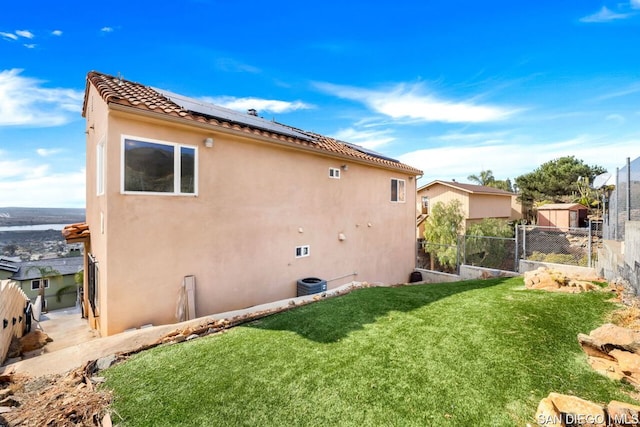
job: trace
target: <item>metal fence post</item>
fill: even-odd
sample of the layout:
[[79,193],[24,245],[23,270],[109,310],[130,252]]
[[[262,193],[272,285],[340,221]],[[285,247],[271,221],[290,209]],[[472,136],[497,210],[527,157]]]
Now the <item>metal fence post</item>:
[[627,186],[626,197],[627,221],[631,221],[631,170],[630,159],[628,156],[626,160],[627,174]]
[[515,230],[515,249],[514,251],[515,255],[514,264],[514,271],[518,272],[519,270],[518,259],[519,261],[519,248],[518,229],[518,225],[516,225]]
[[619,168],[616,168],[615,192],[615,212],[614,235],[614,240],[620,241],[619,234],[619,177],[620,173],[619,172]]
[[[458,234],[457,239],[456,264],[456,272],[459,276],[460,272],[460,259],[461,243],[462,241],[464,245],[464,235],[459,235]],[[466,257],[466,250],[464,256]]]
[[590,218],[588,224],[589,225],[588,238],[588,260],[587,264],[589,267],[593,267],[592,264],[592,221]]

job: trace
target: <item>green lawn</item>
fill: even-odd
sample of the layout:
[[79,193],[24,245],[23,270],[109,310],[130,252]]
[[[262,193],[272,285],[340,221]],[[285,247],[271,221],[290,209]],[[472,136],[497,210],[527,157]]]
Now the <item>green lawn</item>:
[[630,388],[591,371],[575,337],[596,328],[615,306],[607,301],[610,293],[560,294],[524,290],[522,278],[386,288],[369,288],[269,317],[220,334],[147,351],[105,371],[106,385],[115,392],[113,420],[129,426],[184,425],[213,426],[244,425],[312,425],[521,426],[533,421],[538,401],[552,391],[570,394],[603,403],[613,399],[631,401],[624,392]]

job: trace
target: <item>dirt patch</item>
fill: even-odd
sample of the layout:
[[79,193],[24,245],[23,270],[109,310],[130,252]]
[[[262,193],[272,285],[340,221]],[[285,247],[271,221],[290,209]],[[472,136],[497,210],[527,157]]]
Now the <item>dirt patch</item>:
[[0,426],[98,426],[107,425],[110,419],[107,413],[107,409],[112,399],[110,392],[98,389],[97,385],[104,380],[100,377],[93,376],[96,372],[95,363],[92,362],[63,376],[59,375],[30,378],[20,375],[0,375]]

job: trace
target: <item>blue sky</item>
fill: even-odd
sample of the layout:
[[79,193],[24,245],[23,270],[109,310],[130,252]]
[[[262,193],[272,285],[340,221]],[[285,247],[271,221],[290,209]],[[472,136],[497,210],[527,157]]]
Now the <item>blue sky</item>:
[[320,2],[184,0],[180,2],[141,1],[108,3],[28,1],[4,3],[0,17],[0,206],[84,207],[85,135],[81,108],[87,71],[95,70],[241,110],[256,108],[261,116],[372,148],[425,171],[420,185],[436,179],[467,181],[467,176],[490,168],[497,179],[515,178],[555,158],[570,155],[612,171],[640,155],[640,0],[494,1],[324,1]]

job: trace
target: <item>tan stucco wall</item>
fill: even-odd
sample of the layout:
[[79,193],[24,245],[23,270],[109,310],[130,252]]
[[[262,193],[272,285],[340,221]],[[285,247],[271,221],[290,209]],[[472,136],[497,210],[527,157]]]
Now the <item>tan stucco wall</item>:
[[475,220],[480,220],[486,218],[494,218],[509,219],[511,216],[511,196],[505,196],[482,194],[470,194],[470,209],[468,219]]
[[[297,279],[313,276],[328,279],[347,276],[329,283],[330,289],[354,280],[389,283],[406,282],[415,264],[415,180],[402,173],[279,147],[272,142],[256,142],[249,138],[151,120],[111,111],[107,135],[107,196],[95,198],[95,160],[88,149],[87,179],[88,199],[87,220],[92,231],[92,249],[100,265],[100,330],[104,336],[146,324],[173,323],[179,287],[185,275],[196,275],[196,315],[201,316],[295,296]],[[124,195],[120,193],[121,134],[195,146],[198,150],[199,192],[198,196]],[[405,179],[407,200],[403,203],[390,203],[390,178]],[[343,163],[349,166],[339,180],[328,178],[329,167],[339,168]],[[295,258],[295,246],[310,245],[310,257]],[[214,137],[214,148],[205,148],[201,142],[207,137]],[[100,211],[104,216],[105,235],[100,233]],[[338,240],[341,232],[347,238],[343,241]]]
[[118,167],[116,147],[111,144],[107,144],[109,135],[108,122],[108,108],[92,85],[88,94],[85,114],[87,139],[86,154],[86,219],[91,235],[91,240],[85,244],[84,287],[84,304],[90,326],[104,333],[101,323],[102,319],[108,316],[107,298],[109,291],[106,286],[99,286],[98,295],[100,310],[95,317],[88,302],[89,294],[87,285],[88,275],[87,254],[93,254],[99,261],[99,284],[107,283],[109,274],[105,267],[108,260],[105,234],[107,226],[106,220],[108,213],[107,194],[117,192],[117,186],[107,183],[104,195],[98,196],[96,182],[96,165],[97,147],[99,143],[104,142],[105,158],[105,181],[112,180],[118,180]]
[[[515,196],[506,196],[482,194],[471,194],[461,190],[437,183],[435,183],[427,188],[422,188],[417,195],[416,216],[421,212],[421,198],[425,196],[429,197],[429,204],[430,208],[439,202],[446,204],[453,200],[459,200],[461,203],[462,211],[465,217],[465,228],[472,224],[480,221],[485,218],[498,218],[508,220],[520,219],[522,217],[520,203],[518,203]],[[418,227],[418,238],[422,237],[424,233],[424,223]]]
[[517,195],[513,195],[512,197],[511,195],[511,209],[510,220],[517,220],[522,219],[523,215],[522,214],[522,206],[521,202],[518,201],[518,197]]

